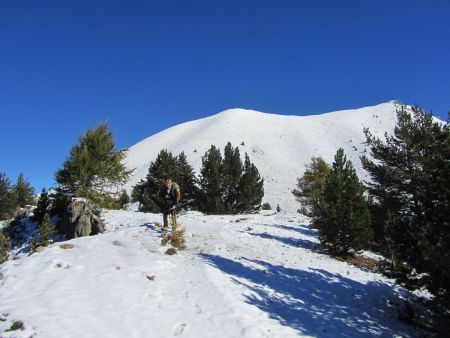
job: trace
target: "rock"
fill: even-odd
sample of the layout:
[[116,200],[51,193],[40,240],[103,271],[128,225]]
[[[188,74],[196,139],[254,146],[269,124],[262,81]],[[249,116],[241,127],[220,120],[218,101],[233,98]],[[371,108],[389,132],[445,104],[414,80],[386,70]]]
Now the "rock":
[[104,224],[100,217],[96,214],[85,200],[74,199],[68,204],[67,209],[59,220],[59,224],[62,232],[68,239],[99,234],[104,232],[105,228]]
[[148,275],[146,276],[148,280],[153,281],[155,280],[155,276],[153,275]]
[[62,249],[70,249],[74,248],[74,245],[69,243],[65,243],[58,246]]
[[165,254],[168,255],[173,255],[177,254],[177,250],[174,248],[170,248],[166,250]]
[[14,220],[18,221],[24,218],[25,218],[33,216],[33,211],[34,207],[32,206],[28,206],[28,205],[23,208],[17,208],[14,214]]
[[122,244],[117,240],[115,240],[111,243],[115,246],[122,246]]
[[34,251],[35,252],[39,252],[37,253],[44,251],[45,249],[45,247],[43,246],[39,246],[35,248]]

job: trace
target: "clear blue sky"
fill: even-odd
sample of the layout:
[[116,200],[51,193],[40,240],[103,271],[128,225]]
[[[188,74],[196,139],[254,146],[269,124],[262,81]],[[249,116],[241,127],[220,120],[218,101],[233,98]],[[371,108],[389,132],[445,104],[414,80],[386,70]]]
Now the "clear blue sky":
[[238,107],[283,114],[303,115],[371,105],[395,99],[411,104],[416,103],[444,119],[450,109],[450,1],[336,0],[282,0],[129,1],[0,0],[0,172],[5,172],[13,182],[21,171],[37,189],[52,185],[54,172],[61,166],[71,147],[85,130],[102,121],[109,121],[120,148],[130,146],[144,138],[175,124],[211,115],[228,108]]

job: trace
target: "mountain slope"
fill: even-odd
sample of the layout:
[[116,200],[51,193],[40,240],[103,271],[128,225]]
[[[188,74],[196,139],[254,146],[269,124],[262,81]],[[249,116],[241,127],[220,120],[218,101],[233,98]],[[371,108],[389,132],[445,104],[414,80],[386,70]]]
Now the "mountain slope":
[[275,205],[279,203],[282,209],[295,210],[299,207],[290,191],[295,187],[297,177],[301,176],[312,156],[322,156],[326,161],[331,162],[337,149],[341,146],[355,166],[360,177],[365,177],[359,159],[366,149],[363,128],[368,126],[374,135],[382,136],[386,132],[392,132],[396,119],[396,111],[399,107],[398,103],[391,101],[376,106],[309,116],[288,116],[263,113],[251,110],[231,109],[209,117],[181,124],[158,133],[130,147],[127,153],[127,166],[136,170],[126,187],[129,191],[138,181],[146,176],[150,162],[154,160],[158,152],[165,148],[176,154],[184,150],[188,159],[198,173],[201,166],[201,158],[213,143],[222,149],[228,141],[240,148],[242,157],[246,151],[265,179],[265,196],[263,200]]

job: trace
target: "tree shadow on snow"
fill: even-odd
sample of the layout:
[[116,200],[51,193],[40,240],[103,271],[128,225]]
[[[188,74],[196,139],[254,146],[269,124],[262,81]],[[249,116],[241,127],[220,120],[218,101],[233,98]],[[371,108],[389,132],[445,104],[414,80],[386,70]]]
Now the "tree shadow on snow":
[[303,225],[293,226],[277,224],[267,224],[266,226],[274,227],[277,228],[289,231],[293,231],[302,234],[306,236],[316,237],[317,235],[317,230],[309,228],[308,226]]
[[[413,329],[396,320],[396,310],[387,304],[398,302],[401,295],[395,291],[391,285],[377,281],[373,281],[366,283],[358,282],[338,274],[334,274],[321,269],[314,269],[306,271],[288,268],[259,260],[251,260],[243,258],[241,262],[234,261],[217,255],[201,254],[208,264],[231,276],[233,282],[246,288],[250,291],[243,294],[247,303],[254,306],[267,313],[269,317],[304,334],[322,337],[391,337],[395,335],[406,337],[417,335]],[[261,268],[252,267],[245,264],[256,266]]]
[[276,240],[286,245],[287,245],[304,248],[305,249],[310,250],[314,252],[323,252],[322,248],[320,244],[306,239],[301,239],[288,237],[284,237],[273,235],[265,232],[263,233],[247,233],[253,236],[255,236],[266,239]]

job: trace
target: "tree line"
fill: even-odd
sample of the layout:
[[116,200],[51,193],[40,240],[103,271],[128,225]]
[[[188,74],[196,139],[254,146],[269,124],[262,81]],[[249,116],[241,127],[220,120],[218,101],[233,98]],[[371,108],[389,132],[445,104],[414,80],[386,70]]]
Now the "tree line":
[[29,182],[24,176],[23,173],[20,173],[15,184],[13,186],[5,173],[0,173],[0,220],[7,219],[11,217],[17,208],[22,208],[28,205],[34,205],[36,201],[35,200],[35,193],[34,189]]
[[159,152],[155,161],[151,162],[146,178],[140,181],[133,189],[131,200],[139,203],[140,210],[150,212],[160,212],[162,202],[159,196],[161,190],[164,177],[170,177],[180,185],[182,196],[180,204],[185,207],[192,208],[210,214],[229,214],[257,212],[261,207],[261,202],[264,195],[264,180],[260,175],[256,166],[250,160],[246,153],[243,163],[238,146],[234,148],[229,141],[224,149],[223,157],[218,147],[212,145],[202,158],[202,165],[198,178],[193,168],[188,162],[184,151],[176,156],[164,149]]
[[445,304],[450,307],[450,158],[450,124],[434,121],[433,116],[414,106],[411,112],[402,106],[397,112],[397,123],[392,135],[386,134],[384,140],[374,136],[369,129],[364,129],[367,143],[370,149],[370,156],[365,155],[360,158],[363,167],[369,174],[370,180],[363,183],[359,180],[351,162],[347,160],[343,150],[339,149],[331,166],[319,157],[313,158],[306,168],[304,175],[298,179],[297,186],[293,192],[301,204],[300,211],[312,217],[312,225],[318,229],[320,242],[333,254],[342,255],[350,255],[362,249],[375,249],[389,258],[391,263],[384,270],[403,281],[410,281],[420,275],[419,284],[425,286]]

